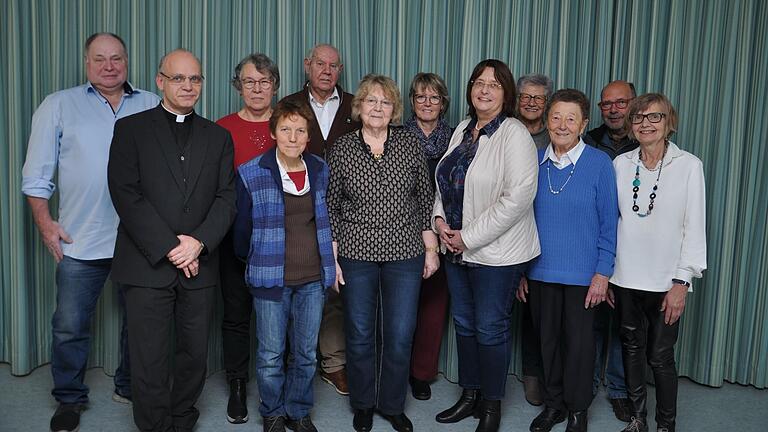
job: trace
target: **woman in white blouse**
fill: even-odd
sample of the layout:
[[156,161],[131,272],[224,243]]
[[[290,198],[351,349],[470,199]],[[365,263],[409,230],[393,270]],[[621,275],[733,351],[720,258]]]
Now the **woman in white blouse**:
[[656,386],[656,423],[658,432],[670,432],[675,430],[677,387],[674,347],[678,337],[679,319],[684,309],[687,293],[692,291],[692,279],[701,277],[706,266],[705,189],[702,162],[695,156],[681,149],[668,139],[677,129],[677,114],[665,95],[650,93],[632,100],[626,120],[630,137],[639,141],[639,148],[616,158],[614,162],[617,183],[620,218],[618,225],[617,248],[614,273],[611,279],[620,318],[621,334],[627,389],[633,413],[632,421],[622,432],[642,432],[648,430],[646,402],[646,363],[652,367]]

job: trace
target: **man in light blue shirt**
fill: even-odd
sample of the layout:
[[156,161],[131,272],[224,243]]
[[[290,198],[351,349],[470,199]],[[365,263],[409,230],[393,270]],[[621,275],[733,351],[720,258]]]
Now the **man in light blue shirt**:
[[[120,118],[155,107],[160,102],[156,94],[133,88],[127,81],[127,50],[121,37],[110,33],[98,33],[89,37],[85,44],[85,65],[88,83],[51,94],[42,102],[33,116],[26,160],[23,169],[22,191],[26,196],[42,240],[57,262],[56,281],[57,288],[56,307],[52,322],[53,332],[51,366],[54,383],[53,395],[60,405],[50,422],[52,431],[77,431],[81,411],[88,400],[88,388],[83,381],[89,353],[91,333],[91,321],[98,298],[110,271],[118,224],[118,218],[111,201],[107,185],[107,166],[114,123]],[[130,403],[130,377],[124,318],[120,340],[121,360],[115,378],[114,401]],[[58,221],[52,218],[48,202],[57,187],[59,192]],[[124,312],[124,298],[120,293],[120,305]],[[53,182],[58,170],[58,182]]]

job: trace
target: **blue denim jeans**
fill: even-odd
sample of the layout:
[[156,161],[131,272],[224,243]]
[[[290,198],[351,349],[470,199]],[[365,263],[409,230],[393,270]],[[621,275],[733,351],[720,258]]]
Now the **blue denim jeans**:
[[[256,354],[256,377],[261,401],[258,409],[263,417],[282,416],[298,419],[308,415],[313,405],[313,389],[312,385],[317,363],[316,356],[318,337],[324,302],[325,291],[320,282],[316,281],[302,285],[283,287],[283,295],[281,301],[275,301],[253,296],[253,302],[257,343]],[[286,339],[293,359],[285,366]]]
[[467,389],[480,389],[484,398],[488,400],[502,400],[505,395],[505,388],[511,353],[510,340],[511,310],[515,298],[514,294],[522,275],[527,267],[527,263],[495,267],[482,265],[473,267],[456,264],[445,259],[445,268],[451,299],[451,310],[456,330],[459,377],[460,387]]
[[[356,409],[378,408],[383,414],[392,415],[403,414],[407,390],[412,343],[415,327],[424,261],[424,254],[413,258],[395,261],[379,262],[364,261],[338,257],[346,284],[341,289],[344,306],[347,359],[347,374],[350,393],[350,405]],[[377,333],[381,341],[377,344]]]
[[593,395],[597,395],[602,379],[602,373],[605,369],[605,378],[607,382],[608,399],[628,398],[625,380],[621,342],[619,335],[619,324],[618,313],[605,303],[601,303],[596,309],[595,318],[593,326],[596,350],[593,383]]
[[[80,260],[66,256],[57,264],[56,277],[57,292],[56,299],[56,308],[52,318],[52,347],[51,368],[54,384],[52,394],[59,403],[88,403],[88,388],[84,383],[84,377],[90,350],[91,338],[91,324],[96,305],[111,268],[111,259],[89,260]],[[130,396],[130,372],[128,358],[128,346],[126,342],[125,302],[121,291],[119,294],[119,304],[122,316],[120,342],[120,363],[114,380],[116,389],[121,395]]]

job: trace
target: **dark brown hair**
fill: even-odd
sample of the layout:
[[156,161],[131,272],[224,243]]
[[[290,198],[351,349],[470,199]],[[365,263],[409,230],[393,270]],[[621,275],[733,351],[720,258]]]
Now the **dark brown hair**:
[[278,122],[285,118],[293,116],[299,116],[305,119],[307,122],[308,127],[307,131],[309,135],[309,126],[313,118],[313,113],[307,104],[293,101],[285,98],[278,102],[270,118],[269,123],[270,132],[275,135]]
[[574,103],[578,105],[581,111],[584,121],[589,119],[590,104],[589,100],[585,94],[579,90],[568,88],[566,89],[561,89],[555,92],[548,101],[545,118],[548,118],[548,114],[552,106],[556,103],[561,102]]
[[502,61],[495,59],[487,59],[478,63],[475,67],[466,86],[466,98],[469,108],[468,114],[473,118],[477,117],[475,109],[472,103],[472,90],[474,82],[484,71],[487,67],[493,69],[495,79],[502,87],[504,95],[504,102],[502,108],[502,112],[509,117],[514,117],[517,94],[515,84],[515,80],[508,66]]

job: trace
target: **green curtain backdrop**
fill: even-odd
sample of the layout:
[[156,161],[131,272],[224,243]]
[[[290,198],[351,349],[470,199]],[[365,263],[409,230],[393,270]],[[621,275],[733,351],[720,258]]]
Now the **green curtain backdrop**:
[[[340,84],[353,92],[360,78],[371,71],[394,77],[405,94],[415,72],[433,71],[445,77],[453,102],[447,118],[455,125],[465,113],[464,88],[472,67],[480,60],[491,56],[508,62],[515,76],[539,72],[551,76],[557,88],[574,87],[582,90],[595,102],[604,83],[618,78],[634,81],[639,92],[659,91],[668,95],[680,113],[680,128],[673,141],[703,159],[707,181],[709,269],[688,300],[678,345],[679,373],[704,384],[719,386],[724,381],[768,387],[768,238],[766,210],[768,206],[768,120],[764,108],[768,94],[768,2],[761,0],[618,0],[476,0],[274,0],[252,1],[224,0],[5,0],[0,7],[0,253],[0,361],[10,363],[13,374],[24,374],[50,360],[50,320],[55,302],[54,263],[39,239],[19,187],[32,114],[46,94],[84,82],[82,42],[95,31],[112,31],[125,38],[130,55],[129,78],[135,86],[154,91],[153,77],[161,54],[176,47],[186,47],[200,56],[207,82],[197,111],[213,120],[239,108],[239,96],[227,83],[234,66],[245,54],[261,50],[277,62],[282,73],[281,97],[299,89],[304,80],[302,59],[314,43],[327,42],[339,47],[345,66]],[[95,316],[91,364],[113,373],[116,367],[118,322],[115,291],[107,285]],[[454,339],[444,338],[441,368],[449,378],[457,377]],[[221,369],[218,321],[210,335],[210,370]],[[511,372],[520,371],[519,349],[515,348]],[[590,128],[600,124],[599,110],[593,106]]]

